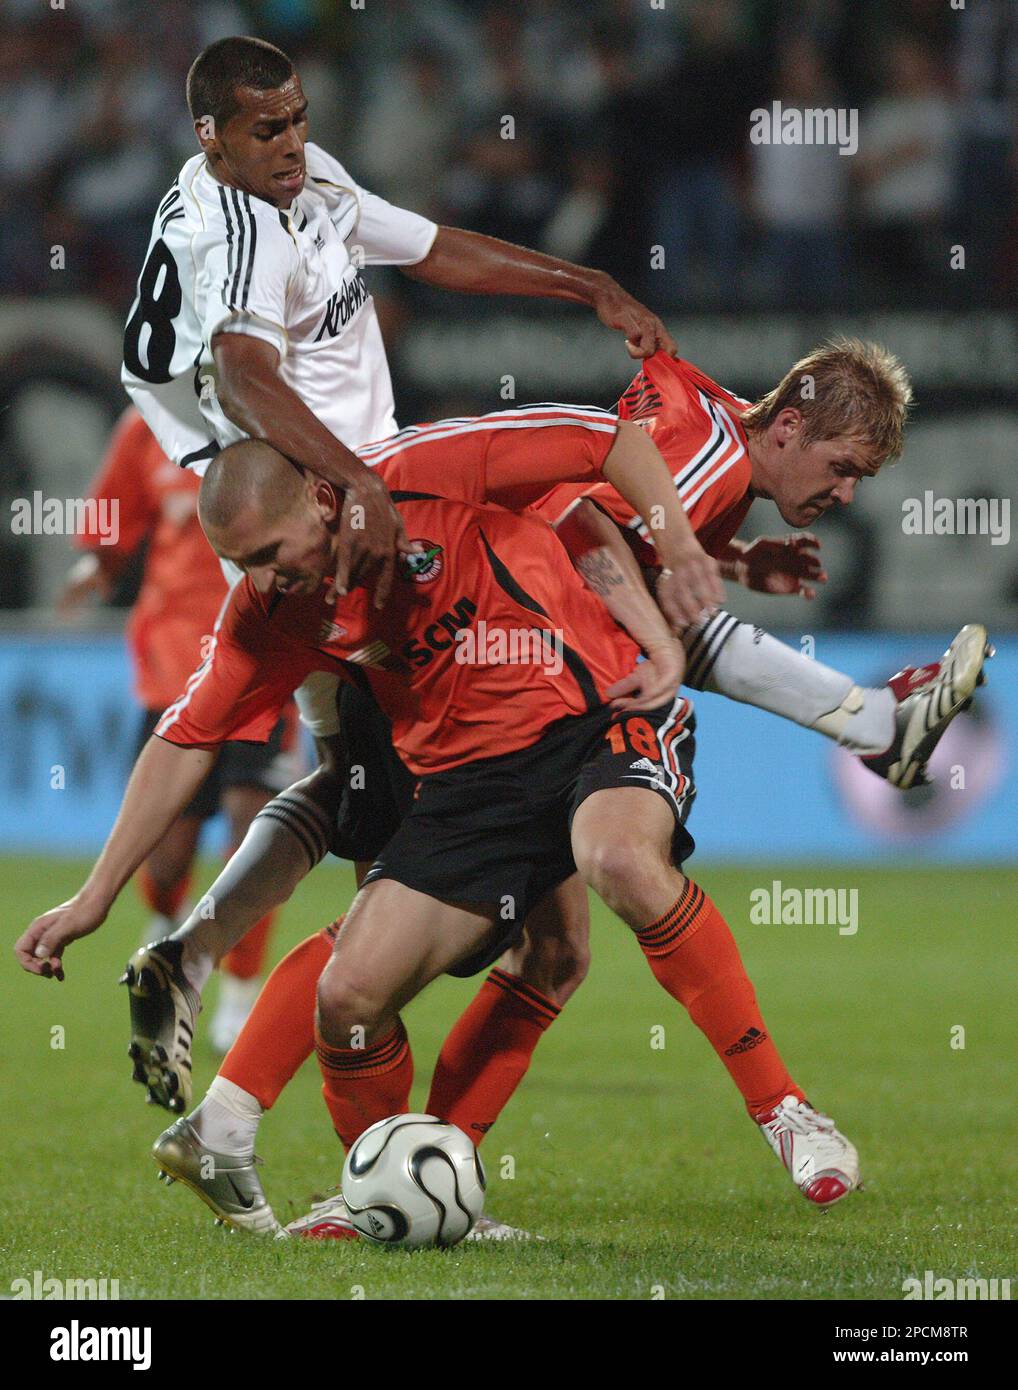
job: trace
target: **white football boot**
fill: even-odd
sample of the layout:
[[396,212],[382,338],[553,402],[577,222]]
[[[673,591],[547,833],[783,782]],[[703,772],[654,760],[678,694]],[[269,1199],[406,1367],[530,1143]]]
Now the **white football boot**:
[[532,1240],[543,1241],[545,1237],[537,1236],[519,1228],[514,1228],[492,1217],[482,1214],[464,1240],[464,1242],[497,1241],[527,1241]]
[[350,1220],[347,1207],[341,1193],[337,1191],[320,1200],[312,1202],[310,1210],[307,1214],[288,1223],[277,1233],[277,1240],[292,1237],[314,1239],[359,1239],[359,1233]]
[[756,1117],[761,1132],[805,1198],[820,1208],[829,1207],[860,1186],[859,1161],[856,1149],[837,1129],[832,1119],[816,1111],[804,1100],[789,1094],[772,1110]]
[[[316,1239],[344,1239],[357,1238],[359,1234],[349,1218],[347,1207],[341,1193],[337,1192],[311,1204],[310,1212],[289,1223],[277,1234],[277,1239],[292,1237]],[[535,1239],[530,1233],[507,1225],[483,1214],[463,1241],[517,1241]]]
[[860,757],[863,765],[892,784],[904,790],[927,783],[926,764],[947,728],[958,713],[966,707],[977,687],[985,683],[984,662],[995,654],[983,624],[968,624],[959,631],[940,661],[919,668],[906,667],[887,682],[897,699],[894,739],[882,753]]

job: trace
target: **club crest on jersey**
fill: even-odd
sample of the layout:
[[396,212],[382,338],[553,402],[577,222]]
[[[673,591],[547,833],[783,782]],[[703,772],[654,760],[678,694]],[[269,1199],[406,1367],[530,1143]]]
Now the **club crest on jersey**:
[[444,564],[441,546],[427,539],[417,538],[415,543],[421,546],[422,550],[416,553],[400,555],[400,564],[403,577],[419,584],[426,584],[437,578],[442,571]]

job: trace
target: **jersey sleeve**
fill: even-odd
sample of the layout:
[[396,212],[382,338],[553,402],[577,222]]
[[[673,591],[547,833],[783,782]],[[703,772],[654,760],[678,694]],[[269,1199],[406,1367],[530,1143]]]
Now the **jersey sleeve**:
[[283,358],[287,353],[286,306],[291,279],[300,265],[299,251],[285,218],[271,205],[238,190],[220,186],[221,215],[198,241],[200,264],[196,279],[196,299],[201,311],[203,340],[210,344],[216,334],[226,332],[244,333],[272,344]]
[[359,245],[363,250],[363,263],[367,265],[389,265],[400,266],[417,264],[428,255],[438,231],[437,224],[413,212],[396,206],[362,188],[357,188],[360,208],[355,229],[347,241],[348,246]]
[[394,205],[357,184],[345,168],[322,148],[309,143],[306,147],[309,173],[320,182],[326,181],[335,188],[348,190],[357,200],[357,213],[350,230],[345,233],[345,241],[352,255],[355,247],[359,248],[358,263],[364,265],[411,265],[419,263],[430,251],[438,230],[437,224],[421,215]]
[[[107,505],[112,516],[115,508],[116,524],[112,532],[103,534],[87,523],[74,540],[76,547],[85,550],[102,549],[108,553],[126,557],[135,551],[150,531],[158,518],[158,505],[154,494],[148,485],[148,468],[146,456],[153,445],[151,433],[138,411],[130,407],[121,417],[111,438],[100,468],[89,490],[88,498]],[[94,513],[97,519],[101,509],[97,507]]]
[[[521,510],[539,500],[556,483],[573,481],[590,484],[600,479],[603,464],[616,439],[618,417],[595,408],[548,405],[495,413],[469,420],[444,421],[403,432],[391,442],[399,451],[395,466],[385,472],[385,481],[391,490],[434,492],[444,497],[476,504],[494,503],[511,510]],[[384,443],[357,451],[367,464],[374,463],[385,450]]]
[[313,667],[311,655],[276,631],[265,617],[253,611],[248,590],[249,580],[236,585],[217,629],[210,654],[189,679],[184,693],[165,710],[154,731],[158,736],[178,745],[211,748],[230,740],[266,743],[289,697]]

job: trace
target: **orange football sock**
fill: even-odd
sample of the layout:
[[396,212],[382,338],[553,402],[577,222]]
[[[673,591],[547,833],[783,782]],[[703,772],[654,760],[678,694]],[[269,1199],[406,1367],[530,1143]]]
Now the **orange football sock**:
[[139,870],[136,881],[140,895],[151,911],[175,921],[192,881],[189,873],[176,882],[170,885],[159,884],[144,863]]
[[314,1022],[318,980],[331,955],[334,937],[343,919],[339,918],[332,926],[307,938],[286,955],[268,977],[251,1012],[233,1046],[225,1057],[218,1074],[254,1096],[265,1110],[270,1108],[291,1078],[314,1049]]
[[803,1099],[803,1092],[794,1084],[763,1022],[752,986],[727,923],[709,897],[694,882],[687,880],[681,896],[667,912],[636,934],[655,978],[671,996],[680,1002],[711,1043],[741,1093],[752,1117],[773,1108],[789,1093]]
[[397,1021],[396,1027],[386,1036],[367,1048],[336,1048],[327,1044],[315,1027],[315,1047],[323,1077],[323,1096],[338,1136],[347,1150],[370,1125],[393,1115],[406,1111],[413,1077],[413,1065],[410,1047],[402,1021]]
[[497,968],[492,971],[447,1038],[437,1062],[425,1111],[458,1126],[478,1145],[490,1129],[528,1069],[534,1049],[546,1029],[558,1015],[561,1007],[518,977]]
[[220,964],[221,970],[241,980],[253,979],[261,974],[265,959],[269,934],[278,913],[274,910],[264,915],[223,958]]

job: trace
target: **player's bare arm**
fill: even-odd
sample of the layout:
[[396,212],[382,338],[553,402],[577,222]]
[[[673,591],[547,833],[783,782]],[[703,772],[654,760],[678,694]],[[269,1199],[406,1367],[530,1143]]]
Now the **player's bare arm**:
[[120,891],[183,810],[211,770],[219,750],[179,747],[153,735],[140,755],[131,776],[115,824],[85,884],[70,900],[36,918],[15,944],[14,951],[22,967],[30,973],[63,980],[62,953],[69,943],[96,930],[103,922]]
[[678,348],[659,317],[630,295],[607,273],[552,257],[494,238],[458,228],[441,226],[428,255],[415,265],[401,268],[406,276],[439,288],[474,294],[502,294],[560,299],[589,306],[605,326],[623,332],[630,356],[644,359],[660,349],[677,356]]
[[682,507],[670,472],[655,444],[635,423],[621,421],[614,446],[603,463],[602,475],[646,522],[662,567],[656,595],[668,621],[678,630],[698,621],[724,601],[724,592],[716,561],[703,550]]
[[614,522],[589,500],[580,498],[563,515],[554,528],[586,585],[602,600],[612,616],[640,646],[646,656],[627,677],[607,689],[613,708],[624,710],[652,709],[673,698],[685,670],[685,649],[672,636],[664,617],[649,593],[637,563]]
[[829,577],[819,558],[820,541],[809,532],[781,537],[759,537],[750,542],[733,539],[719,561],[722,577],[756,591],[780,595],[800,596],[809,599],[816,598],[815,585],[825,583]]
[[374,601],[383,608],[394,578],[396,554],[411,551],[401,521],[380,478],[336,438],[278,374],[279,355],[273,345],[239,332],[218,334],[211,343],[218,373],[217,395],[223,410],[248,436],[265,442],[343,491],[344,501],[338,537],[336,581],[338,593],[345,594],[349,586],[367,575],[376,564],[382,566]]

